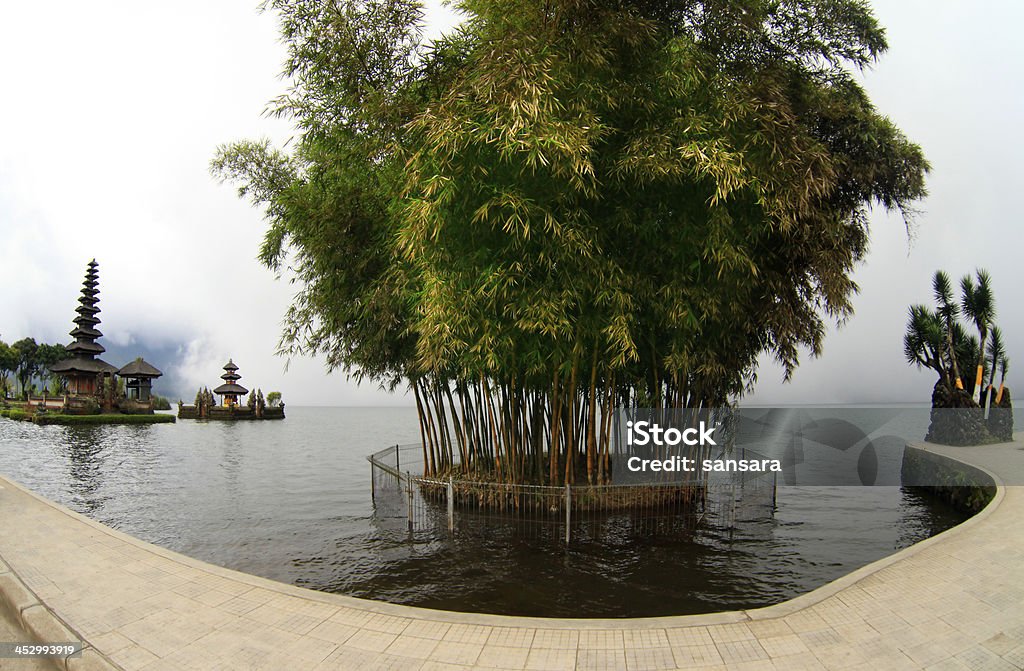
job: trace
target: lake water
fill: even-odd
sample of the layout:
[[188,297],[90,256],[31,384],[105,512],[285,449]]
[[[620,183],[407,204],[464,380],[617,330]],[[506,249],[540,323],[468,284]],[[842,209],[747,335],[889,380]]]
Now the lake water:
[[619,617],[682,614],[765,606],[796,596],[957,523],[964,517],[927,497],[899,487],[779,487],[775,512],[740,521],[734,529],[700,528],[686,537],[610,534],[598,541],[581,540],[567,547],[548,536],[525,538],[500,534],[410,537],[374,513],[366,455],[388,445],[414,442],[419,436],[413,408],[289,408],[287,420],[275,422],[193,422],[149,426],[43,427],[0,419],[0,472],[44,496],[130,535],[211,563],[318,590],[434,608],[525,615],[572,617]]

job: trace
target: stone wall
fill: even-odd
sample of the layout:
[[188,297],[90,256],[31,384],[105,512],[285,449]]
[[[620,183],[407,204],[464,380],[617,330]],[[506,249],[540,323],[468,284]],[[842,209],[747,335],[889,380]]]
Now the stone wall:
[[990,475],[978,468],[914,445],[907,445],[904,451],[902,467],[902,485],[921,488],[944,500],[962,512],[976,513],[986,506],[996,493],[996,483]]

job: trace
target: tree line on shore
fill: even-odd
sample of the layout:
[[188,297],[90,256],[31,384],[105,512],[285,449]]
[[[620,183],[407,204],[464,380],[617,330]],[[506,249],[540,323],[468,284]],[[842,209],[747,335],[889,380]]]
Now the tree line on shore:
[[[50,372],[50,366],[69,357],[65,345],[57,344],[38,343],[33,337],[26,337],[9,344],[0,339],[0,400],[12,397],[26,400],[31,396],[46,394],[53,396],[61,396],[67,392],[67,383],[65,377]],[[167,398],[153,395],[154,408],[161,410],[171,409]],[[115,395],[122,396],[125,391],[123,379],[119,378],[115,382]]]
[[25,337],[9,345],[0,339],[0,390],[4,399],[13,394],[23,399],[27,399],[29,395],[44,392],[54,395],[61,395],[66,389],[66,383],[62,376],[56,375],[49,371],[49,366],[68,357],[65,346],[61,344],[38,343],[34,338]]

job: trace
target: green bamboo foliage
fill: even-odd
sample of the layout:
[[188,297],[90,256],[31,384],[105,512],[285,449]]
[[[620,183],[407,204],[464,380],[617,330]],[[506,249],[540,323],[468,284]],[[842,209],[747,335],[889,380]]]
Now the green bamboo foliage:
[[286,317],[281,352],[325,354],[329,365],[390,387],[408,386],[419,410],[426,471],[439,474],[456,468],[505,482],[607,482],[616,407],[703,408],[729,403],[754,383],[758,356],[771,352],[792,375],[802,348],[820,353],[826,318],[847,318],[856,287],[849,275],[867,248],[867,208],[873,201],[905,213],[924,192],[925,161],[919,149],[873,107],[851,73],[870,64],[886,48],[883,31],[859,0],[607,3],[584,0],[465,0],[456,5],[470,17],[459,31],[427,46],[420,42],[420,5],[408,0],[269,1],[281,18],[292,87],[271,109],[294,120],[299,134],[290,155],[255,141],[221,147],[212,168],[266,210],[269,226],[261,258],[271,268],[293,267],[300,292]]

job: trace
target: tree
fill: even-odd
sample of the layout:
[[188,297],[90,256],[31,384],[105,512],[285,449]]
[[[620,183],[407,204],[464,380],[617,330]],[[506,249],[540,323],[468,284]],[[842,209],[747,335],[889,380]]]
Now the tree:
[[270,407],[277,407],[282,399],[282,394],[278,391],[272,391],[267,394],[266,399],[267,405]]
[[39,347],[34,338],[24,338],[11,345],[17,357],[16,375],[22,397],[27,400],[29,392],[29,383],[37,374],[40,366],[37,355]]
[[604,3],[576,0],[541,3],[465,0],[457,6],[471,16],[459,31],[429,45],[420,44],[420,6],[411,0],[355,1],[272,0],[290,54],[285,73],[295,84],[272,108],[295,122],[300,135],[290,155],[257,141],[221,147],[212,165],[215,175],[241,183],[240,193],[264,208],[269,224],[260,256],[269,268],[294,267],[300,290],[286,317],[281,352],[325,354],[328,364],[392,388],[408,384],[418,405],[427,471],[443,471],[456,462],[506,481],[573,482],[578,475],[592,482],[606,479],[611,409],[617,405],[698,408],[727,403],[754,384],[758,356],[768,351],[792,374],[801,348],[820,354],[826,320],[851,314],[852,270],[867,250],[867,208],[874,201],[909,216],[911,203],[924,194],[925,161],[920,150],[874,108],[853,75],[885,51],[884,32],[859,0]]
[[1001,401],[1005,387],[1005,378],[1009,368],[1010,360],[1007,356],[1003,356],[1000,361],[1000,384],[996,399],[998,405]]
[[8,375],[15,372],[17,368],[18,358],[17,354],[13,348],[0,340],[0,398],[6,398],[9,391],[9,384]]
[[37,373],[43,380],[51,383],[55,393],[59,393],[65,388],[65,382],[62,376],[53,374],[49,371],[49,367],[68,357],[64,344],[47,344],[43,343],[38,346],[36,354],[37,368]]
[[954,325],[959,315],[959,306],[953,297],[953,292],[949,275],[940,270],[935,273],[933,281],[933,289],[939,315],[946,338],[946,360],[952,371],[954,384],[957,389],[963,389],[962,379],[955,351],[953,338],[954,332]]
[[986,343],[988,332],[995,315],[994,297],[992,292],[990,274],[984,270],[976,270],[977,285],[970,275],[965,275],[961,280],[961,287],[962,297],[961,301],[963,313],[973,322],[979,333],[979,344],[978,355],[976,360],[977,370],[972,395],[976,402],[980,405],[984,375]]
[[998,326],[991,327],[991,336],[987,346],[987,369],[989,372],[989,379],[985,389],[991,389],[994,385],[996,374],[999,369],[1000,362],[1004,360],[1006,356],[1006,352],[1002,337],[1001,330]]
[[[959,306],[954,302],[948,276],[940,270],[933,278],[933,291],[937,308],[933,311],[922,305],[911,306],[904,341],[904,350],[908,361],[920,368],[925,367],[935,370],[939,376],[932,393],[932,409],[931,420],[926,440],[957,445],[976,444],[994,437],[1004,441],[1012,439],[1013,422],[1011,400],[1004,386],[1008,361],[1001,329],[993,323],[995,311],[990,275],[985,270],[976,270],[975,278],[967,274],[961,281]],[[976,365],[977,373],[972,387],[965,391],[956,373]],[[978,337],[969,334],[958,318],[961,313],[978,331]],[[1000,369],[1003,375],[998,392],[994,388],[996,373]],[[983,393],[986,407],[982,410],[979,398]]]
[[[952,389],[950,378],[950,369],[946,364],[942,353],[946,350],[947,332],[941,314],[930,311],[925,305],[914,305],[909,308],[909,317],[904,339],[904,351],[908,362],[920,368],[929,368],[936,371],[948,388]],[[956,357],[951,357],[954,363]]]

